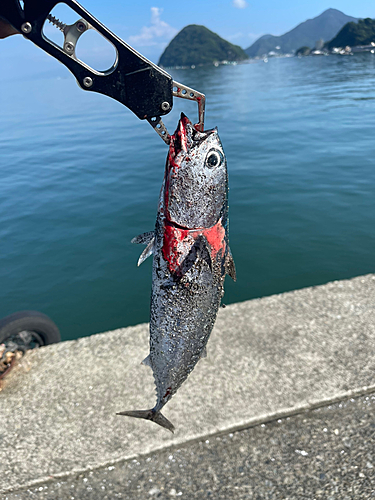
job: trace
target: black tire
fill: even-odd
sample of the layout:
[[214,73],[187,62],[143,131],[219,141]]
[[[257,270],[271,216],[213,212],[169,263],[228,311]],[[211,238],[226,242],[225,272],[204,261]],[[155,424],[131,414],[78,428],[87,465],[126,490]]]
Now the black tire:
[[55,323],[46,315],[37,311],[21,311],[10,315],[0,320],[0,343],[3,343],[7,339],[12,337],[25,330],[34,332],[42,339],[43,345],[47,345],[60,342],[61,338],[59,330]]

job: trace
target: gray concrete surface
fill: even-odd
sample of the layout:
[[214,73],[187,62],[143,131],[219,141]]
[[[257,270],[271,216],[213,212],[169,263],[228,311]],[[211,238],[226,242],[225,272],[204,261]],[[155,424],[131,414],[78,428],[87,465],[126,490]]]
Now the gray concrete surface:
[[6,494],[4,500],[105,500],[120,499],[143,500],[147,499],[170,500],[179,498],[190,500],[214,499],[219,500],[258,500],[263,499],[292,500],[365,500],[375,498],[375,451],[374,447],[375,421],[375,395],[346,401],[253,427],[245,430],[209,438],[160,451],[92,471],[51,481],[13,493]]
[[155,395],[151,370],[139,364],[148,352],[148,325],[140,325],[52,346],[29,353],[7,378],[0,393],[0,493],[39,483],[52,478],[61,478],[107,466],[170,447],[244,428],[332,401],[375,390],[374,374],[375,368],[375,275],[369,275],[353,279],[232,305],[221,311],[208,346],[208,357],[200,362],[189,378],[165,409],[165,415],[176,425],[177,433],[173,435],[152,423],[116,416],[116,410],[149,408],[154,405]]

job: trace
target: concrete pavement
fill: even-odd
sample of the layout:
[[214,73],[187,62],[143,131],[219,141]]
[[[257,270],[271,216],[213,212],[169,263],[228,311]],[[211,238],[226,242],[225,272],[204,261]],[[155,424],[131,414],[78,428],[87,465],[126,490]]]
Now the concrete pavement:
[[[250,427],[262,429],[261,424],[299,414],[306,410],[375,391],[375,274],[232,305],[221,310],[208,346],[208,356],[201,361],[165,409],[165,415],[177,426],[175,436],[149,422],[116,416],[116,412],[127,409],[145,409],[154,406],[155,396],[151,370],[139,364],[148,352],[148,326],[143,324],[48,347],[28,353],[6,379],[0,395],[0,492],[11,499],[22,490],[56,484],[110,467],[131,463],[176,447],[188,448],[194,464],[197,443],[219,438]],[[120,494],[126,493],[127,484],[123,483]],[[201,462],[206,469],[207,463],[203,453]],[[104,494],[89,498],[106,498]],[[300,436],[305,432],[302,425]]]
[[178,498],[190,500],[214,499],[219,500],[256,500],[260,499],[293,500],[307,499],[312,500],[366,500],[375,498],[375,454],[374,450],[375,426],[375,395],[353,399],[305,412],[301,414],[272,421],[243,430],[218,436],[212,436],[176,447],[168,448],[142,456],[84,473],[53,480],[13,493],[6,494],[4,500],[104,500],[121,499],[142,500],[146,499],[173,500]]

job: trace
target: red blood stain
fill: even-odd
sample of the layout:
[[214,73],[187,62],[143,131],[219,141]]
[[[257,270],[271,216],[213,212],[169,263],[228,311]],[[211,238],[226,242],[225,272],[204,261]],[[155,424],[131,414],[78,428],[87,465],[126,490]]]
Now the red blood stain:
[[184,229],[176,227],[169,222],[165,222],[163,246],[162,250],[164,258],[167,261],[170,272],[179,274],[181,264],[186,255],[184,252],[184,240],[192,237],[195,241],[198,237],[203,235],[206,239],[209,245],[211,260],[215,259],[219,252],[224,256],[226,243],[225,242],[225,230],[220,219],[217,224],[210,228]]
[[225,251],[225,230],[222,224],[220,219],[218,223],[214,226],[210,228],[203,230],[201,234],[205,236],[211,248],[211,258],[216,258],[216,256],[221,250]]
[[164,199],[164,205],[167,217],[169,217],[168,204],[169,206],[169,195],[170,179],[171,173],[175,172],[180,166],[175,160],[176,156],[176,148],[175,144],[176,140],[176,136],[172,134],[171,138],[167,161],[165,172],[165,176]]
[[178,250],[178,246],[187,236],[190,230],[179,229],[167,222],[166,223],[164,229],[164,233],[163,248],[162,248],[164,259],[168,262],[168,266],[170,271],[175,273],[179,270],[181,254]]

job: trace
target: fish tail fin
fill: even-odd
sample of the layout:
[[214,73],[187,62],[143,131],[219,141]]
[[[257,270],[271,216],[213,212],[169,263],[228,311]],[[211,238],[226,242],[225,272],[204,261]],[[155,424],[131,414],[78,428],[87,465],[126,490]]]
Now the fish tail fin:
[[161,412],[153,409],[148,410],[140,410],[128,411],[118,412],[117,415],[121,415],[150,420],[165,428],[169,430],[173,433],[175,429],[173,424],[165,417],[163,416]]

